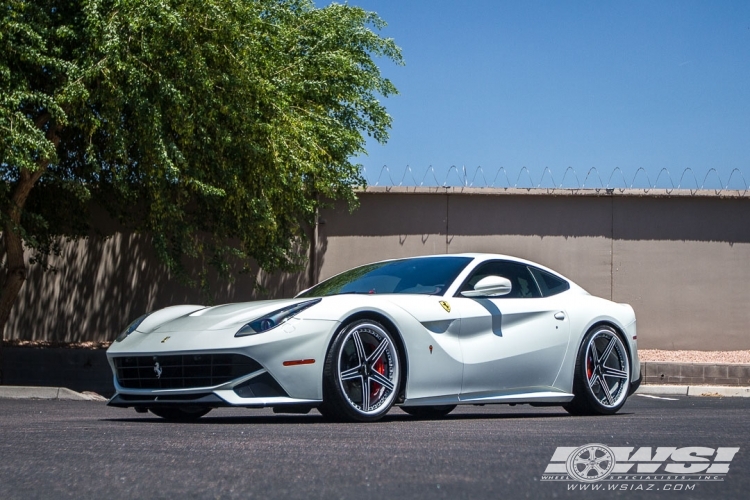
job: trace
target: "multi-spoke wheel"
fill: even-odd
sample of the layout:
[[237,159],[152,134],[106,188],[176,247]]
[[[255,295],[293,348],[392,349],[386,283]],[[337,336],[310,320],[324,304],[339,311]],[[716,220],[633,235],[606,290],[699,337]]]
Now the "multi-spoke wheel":
[[347,325],[337,334],[327,355],[324,370],[324,403],[320,410],[323,415],[339,419],[358,421],[376,421],[386,414],[396,399],[400,380],[400,363],[398,349],[391,334],[378,322],[370,320],[360,320]]
[[623,405],[628,395],[630,383],[630,367],[627,349],[618,334],[609,326],[599,326],[588,332],[579,350],[575,368],[574,383],[574,399],[563,407],[572,414],[612,414],[617,412]]
[[170,421],[180,421],[184,422],[196,420],[210,412],[212,408],[190,407],[167,407],[165,408],[150,408],[149,411],[158,416]]

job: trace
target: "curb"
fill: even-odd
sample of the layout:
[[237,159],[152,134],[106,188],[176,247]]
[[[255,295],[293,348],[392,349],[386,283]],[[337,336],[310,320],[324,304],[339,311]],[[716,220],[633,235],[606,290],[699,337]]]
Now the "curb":
[[750,397],[750,387],[726,386],[698,385],[648,385],[644,384],[639,387],[635,394],[678,396],[705,397]]
[[686,363],[682,362],[651,362],[641,361],[641,372],[643,383],[651,385],[663,385],[672,384],[691,387],[696,386],[730,386],[741,387],[750,386],[750,364],[703,363],[697,362]]
[[114,395],[113,373],[104,349],[74,349],[58,347],[49,348],[5,347],[3,351],[3,372],[5,385],[24,387],[65,387],[77,392],[91,391],[104,395]]
[[80,393],[64,387],[45,387],[23,386],[0,386],[0,399],[32,399],[55,400],[80,401],[107,401],[107,398],[93,392],[87,392]]

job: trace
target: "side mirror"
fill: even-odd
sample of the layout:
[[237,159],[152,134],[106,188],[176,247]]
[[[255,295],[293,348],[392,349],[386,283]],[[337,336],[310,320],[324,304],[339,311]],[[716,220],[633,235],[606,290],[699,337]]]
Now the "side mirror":
[[506,295],[511,292],[512,285],[509,279],[503,277],[491,275],[481,279],[480,281],[475,284],[474,289],[461,292],[462,296],[471,298],[478,297],[494,297]]

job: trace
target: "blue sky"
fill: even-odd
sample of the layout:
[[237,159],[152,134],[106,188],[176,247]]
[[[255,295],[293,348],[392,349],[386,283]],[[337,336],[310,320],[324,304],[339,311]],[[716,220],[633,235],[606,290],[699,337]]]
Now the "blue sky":
[[[402,49],[406,63],[403,68],[381,60],[382,72],[396,84],[401,94],[384,101],[394,120],[390,141],[384,147],[373,141],[368,143],[369,156],[360,158],[372,185],[385,164],[399,180],[408,165],[419,180],[431,165],[441,183],[451,166],[465,167],[471,176],[479,165],[490,178],[503,166],[513,184],[524,166],[536,185],[547,167],[559,185],[568,167],[575,169],[581,182],[591,168],[597,168],[605,184],[616,167],[620,169],[629,185],[641,167],[654,183],[662,167],[670,170],[676,186],[684,169],[692,168],[700,185],[711,168],[716,169],[725,185],[733,168],[740,169],[750,183],[750,2],[746,1],[529,1],[353,0],[348,3],[376,12],[389,24],[382,34],[393,38]],[[720,184],[712,173],[705,184],[714,188]],[[645,185],[644,172],[639,172],[634,184]],[[736,173],[730,186],[744,185]],[[691,177],[687,177],[682,187],[695,187]],[[623,185],[622,177],[616,173],[612,184]],[[530,185],[524,172],[519,185]],[[658,186],[670,187],[663,175]],[[575,184],[569,172],[565,184]],[[543,186],[552,185],[547,174]],[[453,173],[451,184],[460,182]]]

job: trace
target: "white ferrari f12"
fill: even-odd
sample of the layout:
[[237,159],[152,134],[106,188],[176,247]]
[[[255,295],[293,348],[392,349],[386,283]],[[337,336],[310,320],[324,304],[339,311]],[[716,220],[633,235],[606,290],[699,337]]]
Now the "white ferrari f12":
[[119,335],[106,354],[113,370],[116,393],[108,405],[146,411],[171,420],[193,420],[218,407],[271,407],[277,412],[306,413],[315,407],[325,416],[337,420],[374,421],[383,417],[395,404],[411,415],[423,418],[443,417],[460,404],[505,404],[560,405],[573,414],[614,414],[640,383],[640,366],[636,345],[636,318],[631,306],[595,297],[558,273],[529,261],[501,255],[461,254],[428,256],[385,261],[358,267],[332,277],[290,299],[261,301],[214,306],[183,305],[165,308],[138,318]]

